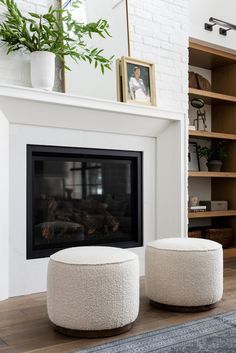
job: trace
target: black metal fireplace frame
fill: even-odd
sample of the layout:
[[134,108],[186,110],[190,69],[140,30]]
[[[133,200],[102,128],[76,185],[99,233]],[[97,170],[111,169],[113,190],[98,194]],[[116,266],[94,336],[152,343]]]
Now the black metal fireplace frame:
[[[87,154],[90,157],[94,156],[105,159],[125,159],[132,160],[133,164],[131,165],[136,168],[137,173],[132,173],[132,183],[137,192],[132,194],[133,202],[137,204],[136,214],[134,215],[135,223],[135,239],[122,242],[103,243],[99,242],[99,245],[126,248],[139,247],[143,246],[143,170],[142,166],[143,162],[143,153],[138,151],[119,150],[72,147],[63,147],[44,145],[27,145],[27,231],[26,254],[27,259],[43,258],[48,257],[52,254],[62,249],[61,247],[56,247],[48,249],[35,249],[33,242],[33,222],[32,222],[34,214],[33,201],[34,157],[40,156],[51,157],[57,155],[61,157],[73,157],[81,155],[85,158]],[[74,246],[97,245],[96,243],[90,244],[92,243],[87,244],[85,240],[82,244],[78,244],[68,243],[68,247],[65,242],[63,248]]]

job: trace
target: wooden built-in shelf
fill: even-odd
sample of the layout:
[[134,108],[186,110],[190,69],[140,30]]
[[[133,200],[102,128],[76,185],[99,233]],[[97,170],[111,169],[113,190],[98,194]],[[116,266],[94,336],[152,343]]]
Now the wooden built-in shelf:
[[214,211],[196,212],[190,212],[188,213],[189,219],[201,218],[205,218],[222,217],[229,217],[236,216],[236,210],[227,210],[223,211]]
[[236,140],[236,134],[232,134],[215,132],[202,131],[198,130],[193,130],[189,129],[189,137],[197,138],[202,139],[217,139],[232,140]]
[[236,172],[218,172],[200,171],[189,171],[189,177],[204,177],[209,178],[213,177],[220,178],[236,178]]
[[[231,208],[230,210],[221,211],[189,212],[188,214],[190,221],[198,220],[199,227],[204,226],[204,220],[208,219],[216,228],[223,226],[232,229],[234,239],[231,247],[224,250],[224,257],[236,257],[236,189],[235,185],[236,181],[236,161],[235,157],[236,151],[236,131],[235,127],[236,117],[236,52],[228,50],[223,50],[219,47],[214,47],[192,42],[189,42],[189,58],[190,72],[200,73],[204,78],[211,77],[211,91],[202,90],[194,88],[189,88],[189,101],[193,98],[201,98],[205,104],[211,105],[211,114],[208,113],[212,132],[193,130],[189,130],[189,139],[208,140],[214,143],[214,139],[227,140],[227,151],[229,156],[224,165],[227,172],[189,171],[188,175],[189,179],[190,194],[195,195],[204,199],[205,190],[212,200],[227,200]],[[193,111],[190,111],[191,118],[196,117]],[[207,74],[204,69],[209,70]],[[207,185],[203,182],[207,180]],[[195,69],[200,67],[200,70]]]
[[211,47],[203,45],[198,43],[190,42],[189,45],[189,59],[190,65],[210,70],[227,65],[236,63],[236,58],[235,54]]
[[202,98],[206,104],[215,104],[224,102],[227,103],[236,103],[236,97],[234,96],[218,93],[213,92],[211,91],[207,91],[193,88],[189,88],[189,94],[190,98]]

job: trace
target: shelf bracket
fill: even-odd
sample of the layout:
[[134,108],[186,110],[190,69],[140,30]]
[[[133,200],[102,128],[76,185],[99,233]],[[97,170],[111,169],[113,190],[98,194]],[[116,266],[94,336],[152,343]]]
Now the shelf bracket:
[[213,28],[216,24],[217,23],[213,24],[205,23],[204,26],[205,30],[209,31],[213,31]]
[[219,34],[225,36],[227,36],[227,32],[233,29],[231,28],[227,29],[220,27],[219,30]]

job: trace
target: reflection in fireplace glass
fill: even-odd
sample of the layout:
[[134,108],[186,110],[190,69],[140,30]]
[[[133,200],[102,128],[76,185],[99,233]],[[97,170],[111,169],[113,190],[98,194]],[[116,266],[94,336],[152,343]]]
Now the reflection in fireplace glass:
[[78,149],[50,147],[41,146],[41,152],[39,146],[28,146],[28,172],[29,186],[33,189],[28,191],[28,258],[47,256],[60,248],[82,245],[112,245],[128,247],[141,245],[142,221],[141,186],[141,152],[114,151],[110,150]]

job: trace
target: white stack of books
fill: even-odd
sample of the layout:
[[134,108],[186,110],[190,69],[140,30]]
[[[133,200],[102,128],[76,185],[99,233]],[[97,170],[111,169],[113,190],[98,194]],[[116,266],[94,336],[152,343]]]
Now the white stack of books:
[[202,206],[198,205],[196,206],[190,206],[190,212],[205,212],[207,208],[205,205],[200,205]]

